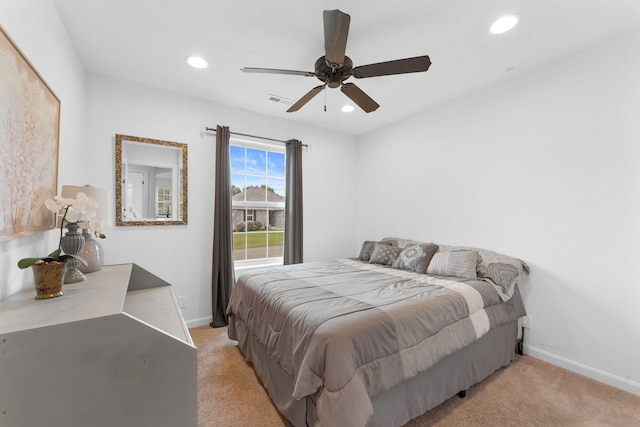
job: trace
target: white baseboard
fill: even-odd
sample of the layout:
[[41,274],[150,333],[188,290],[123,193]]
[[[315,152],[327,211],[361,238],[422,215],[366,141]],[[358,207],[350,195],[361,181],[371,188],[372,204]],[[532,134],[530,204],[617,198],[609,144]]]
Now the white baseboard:
[[188,328],[198,327],[200,326],[209,325],[212,321],[213,320],[211,316],[207,316],[209,317],[205,317],[194,319],[193,319],[186,321],[185,322]]
[[640,396],[640,383],[635,382],[588,366],[526,344],[523,349],[525,354],[552,364],[584,376],[606,384],[631,393]]

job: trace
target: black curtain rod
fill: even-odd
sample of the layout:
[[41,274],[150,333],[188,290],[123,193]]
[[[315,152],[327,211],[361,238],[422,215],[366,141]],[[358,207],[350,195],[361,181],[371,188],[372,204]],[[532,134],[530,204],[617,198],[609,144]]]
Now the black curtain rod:
[[[275,139],[264,137],[246,134],[241,133],[233,132],[230,131],[230,134],[235,135],[249,137],[254,138],[271,141],[285,143],[286,145],[289,141]],[[216,132],[216,128],[205,127],[205,131]],[[308,145],[306,144],[302,144],[303,147],[308,147]]]

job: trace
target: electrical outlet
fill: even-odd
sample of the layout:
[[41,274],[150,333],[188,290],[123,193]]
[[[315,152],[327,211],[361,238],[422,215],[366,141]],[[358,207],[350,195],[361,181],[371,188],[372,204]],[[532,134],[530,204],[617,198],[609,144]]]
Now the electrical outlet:
[[532,320],[530,316],[528,315],[523,317],[522,318],[522,325],[524,328],[531,329]]
[[186,308],[186,296],[178,296],[178,303],[180,308]]

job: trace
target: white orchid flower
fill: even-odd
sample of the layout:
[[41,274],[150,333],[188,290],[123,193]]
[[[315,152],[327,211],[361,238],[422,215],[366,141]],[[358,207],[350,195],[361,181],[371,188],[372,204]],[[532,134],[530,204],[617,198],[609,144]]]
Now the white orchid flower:
[[89,229],[97,236],[101,238],[105,237],[103,230],[104,230],[104,225],[105,221],[103,220],[99,220],[95,217],[89,220]]
[[65,198],[58,196],[54,196],[54,199],[48,199],[44,202],[47,209],[55,213],[60,213],[60,211],[65,209],[66,207],[71,205],[74,203],[74,199],[69,198]]
[[96,215],[97,201],[93,198],[88,196],[82,192],[78,192],[75,199],[55,198],[56,202],[63,205],[63,209],[67,209],[64,215],[64,219],[68,222],[72,223],[82,221],[88,221]]
[[78,192],[75,198],[65,198],[57,195],[52,199],[48,199],[44,202],[47,209],[57,214],[63,218],[66,223],[83,222],[87,222],[91,231],[102,238],[104,238],[103,230],[104,224],[96,219],[98,204],[95,198],[87,196],[84,192]]
[[82,192],[78,192],[76,198],[65,198],[56,195],[53,199],[47,199],[44,204],[48,210],[55,213],[63,219],[60,222],[60,236],[58,248],[45,257],[25,258],[21,259],[18,263],[18,268],[26,268],[38,262],[63,261],[70,259],[76,259],[86,266],[87,262],[82,258],[72,254],[66,254],[62,251],[61,246],[63,235],[63,228],[66,223],[85,222],[89,224],[89,228],[100,238],[106,237],[103,233],[103,221],[99,221],[96,217],[98,204],[96,200]]

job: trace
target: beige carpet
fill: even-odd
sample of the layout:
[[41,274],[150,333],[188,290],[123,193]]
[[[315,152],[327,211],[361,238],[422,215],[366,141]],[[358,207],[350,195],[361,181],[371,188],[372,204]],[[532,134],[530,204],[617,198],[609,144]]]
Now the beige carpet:
[[[407,427],[432,426],[446,427],[551,426],[640,426],[640,397],[597,382],[527,356],[520,356],[510,365],[500,370],[484,381],[471,388],[463,400],[455,396],[432,410],[408,423]],[[236,347],[235,342],[228,339],[226,328],[212,328],[205,326],[190,330],[198,351],[199,405],[199,427],[250,427],[289,426],[288,422],[280,416],[252,369]]]

